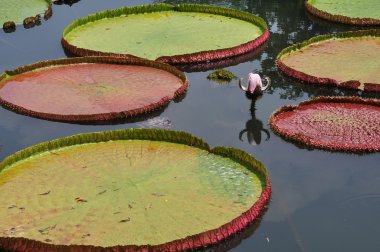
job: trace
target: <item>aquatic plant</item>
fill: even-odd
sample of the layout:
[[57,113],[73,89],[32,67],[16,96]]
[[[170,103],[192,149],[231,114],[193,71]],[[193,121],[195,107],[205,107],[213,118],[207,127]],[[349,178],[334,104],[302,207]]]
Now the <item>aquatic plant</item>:
[[277,67],[285,74],[293,78],[310,83],[327,84],[335,85],[341,87],[365,90],[370,91],[380,91],[380,30],[364,30],[317,36],[301,43],[290,46],[281,51],[276,60]]
[[380,2],[376,0],[313,0],[306,0],[305,3],[306,8],[310,13],[321,18],[340,23],[355,25],[363,25],[367,26],[372,25],[376,26],[380,25]]
[[80,1],[81,0],[53,0],[53,3],[57,5],[60,5],[65,4],[71,6],[76,3]]
[[44,61],[5,72],[0,78],[0,104],[9,109],[20,113],[39,118],[60,121],[83,122],[89,122],[127,118],[152,111],[161,108],[166,105],[173,99],[181,95],[187,90],[188,84],[187,78],[184,73],[171,66],[157,62],[140,59],[101,57],[86,57],[82,58],[75,58]]
[[[174,131],[150,129],[126,129],[94,133],[87,133],[59,139],[39,144],[18,152],[4,159],[0,166],[0,194],[8,197],[0,197],[0,204],[7,207],[0,208],[0,231],[0,248],[9,251],[105,251],[185,251],[204,247],[221,242],[248,227],[251,222],[260,216],[270,197],[271,187],[266,169],[259,161],[241,150],[223,147],[210,148],[204,141],[187,133]],[[20,185],[28,184],[27,188]]]
[[0,25],[1,23],[5,32],[12,32],[16,30],[16,25],[23,24],[25,28],[30,28],[40,23],[40,15],[41,13],[46,20],[50,18],[52,14],[51,4],[50,0],[30,0],[26,1],[22,0],[11,0],[13,1],[5,0],[0,0]]
[[223,69],[218,69],[214,71],[207,76],[208,79],[211,80],[215,81],[219,83],[224,83],[232,81],[232,80],[237,78],[233,73],[227,70]]
[[[264,43],[269,37],[268,27],[262,19],[252,14],[225,8],[203,5],[183,4],[179,5],[159,4],[152,4],[104,11],[78,19],[68,26],[63,32],[62,45],[66,51],[72,54],[81,56],[98,55],[125,57],[135,56],[172,64],[182,64],[218,60],[244,54],[255,49]],[[94,39],[101,33],[108,34],[101,40]],[[123,25],[128,22],[128,26]]]
[[291,105],[285,106],[274,112],[271,116],[269,122],[274,132],[288,140],[313,148],[324,149],[334,151],[342,151],[359,153],[380,151],[380,101],[376,99],[364,99],[356,97],[320,97],[302,102],[298,105]]

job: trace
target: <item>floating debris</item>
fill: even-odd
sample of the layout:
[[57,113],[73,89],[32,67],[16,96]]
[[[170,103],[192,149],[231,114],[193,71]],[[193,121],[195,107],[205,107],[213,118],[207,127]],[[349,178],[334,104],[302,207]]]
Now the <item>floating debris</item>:
[[223,69],[218,69],[208,75],[207,78],[210,80],[212,80],[220,84],[228,83],[229,82],[237,78],[233,73],[227,70]]
[[172,128],[172,124],[171,120],[167,117],[157,117],[149,119],[148,120],[144,122],[139,124],[139,127],[142,128],[151,128],[164,129],[168,129]]

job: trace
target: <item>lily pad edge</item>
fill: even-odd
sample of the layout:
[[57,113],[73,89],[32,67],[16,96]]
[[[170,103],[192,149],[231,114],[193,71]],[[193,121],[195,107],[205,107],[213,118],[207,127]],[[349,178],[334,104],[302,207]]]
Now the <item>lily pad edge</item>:
[[[333,79],[314,76],[305,73],[292,68],[283,63],[281,59],[284,55],[301,49],[311,44],[323,41],[334,39],[354,38],[361,37],[380,37],[380,29],[372,29],[370,30],[361,30],[357,31],[341,32],[334,34],[329,34],[317,36],[305,41],[295,44],[284,49],[279,53],[276,59],[276,65],[279,70],[286,75],[294,79],[309,83],[320,84],[334,85],[340,87],[352,89],[357,89],[362,84],[356,80],[352,80],[344,82],[339,83],[337,80]],[[364,83],[364,91],[369,91],[380,92],[380,83]]]
[[257,38],[246,43],[229,48],[197,52],[188,54],[169,56],[163,56],[156,59],[159,62],[175,65],[187,64],[191,63],[200,62],[214,61],[244,54],[254,50],[268,40],[270,35],[266,22],[261,18],[253,14],[232,9],[220,7],[194,4],[185,4],[173,5],[162,3],[158,4],[142,5],[131,7],[127,7],[111,10],[107,10],[83,17],[76,20],[66,27],[62,35],[61,43],[63,47],[68,53],[79,56],[105,56],[128,57],[137,57],[129,54],[120,54],[96,51],[78,47],[72,45],[65,39],[65,35],[77,27],[100,19],[118,17],[124,15],[165,11],[194,12],[208,13],[212,14],[219,15],[240,19],[251,23],[259,27],[263,33]]
[[[14,70],[6,70],[0,77],[0,82],[3,80],[15,75],[35,70],[52,66],[59,66],[71,64],[92,63],[117,64],[134,65],[151,67],[163,70],[178,77],[182,81],[182,85],[175,93],[173,99],[174,99],[182,95],[187,91],[188,85],[188,80],[185,74],[174,67],[167,64],[157,62],[138,58],[128,58],[106,57],[86,57],[66,58],[43,61],[20,67]],[[79,115],[59,115],[33,111],[23,107],[14,104],[0,98],[0,105],[17,113],[26,115],[42,119],[65,122],[73,122],[88,123],[111,120],[116,120],[128,118],[138,115],[149,113],[155,110],[157,110],[167,105],[172,100],[167,97],[163,97],[159,102],[133,110],[120,112],[99,114]]]
[[287,112],[293,111],[302,107],[303,106],[312,104],[329,102],[332,103],[351,103],[371,105],[380,107],[380,100],[376,99],[364,98],[353,96],[349,97],[327,96],[321,96],[316,98],[315,98],[301,102],[297,105],[286,105],[281,107],[272,113],[269,119],[269,124],[271,128],[276,134],[280,136],[287,141],[293,143],[298,144],[302,147],[307,147],[310,149],[315,149],[326,150],[334,152],[343,152],[361,154],[371,153],[380,151],[380,149],[374,149],[368,148],[364,150],[360,149],[350,148],[346,146],[336,147],[330,146],[328,147],[316,141],[310,141],[310,139],[299,134],[293,133],[289,133],[284,131],[274,123],[276,116],[282,113]]
[[[258,173],[263,183],[263,190],[259,198],[250,209],[238,217],[216,229],[210,230],[181,239],[158,245],[145,245],[141,246],[131,245],[118,245],[110,247],[101,248],[103,252],[120,251],[184,251],[214,245],[245,229],[251,223],[258,218],[270,200],[271,190],[271,185],[266,168],[263,164],[247,153],[241,150],[237,149],[219,146],[211,149],[208,144],[201,139],[185,132],[157,129],[121,129],[101,132],[89,133],[85,133],[41,143],[17,152],[6,158],[0,164],[0,172],[15,163],[28,158],[34,155],[60,148],[80,144],[124,140],[141,140],[162,141],[183,144],[202,149],[214,154],[229,158],[244,165],[249,169],[253,170]],[[10,251],[25,251],[25,247],[30,251],[58,251],[77,252],[92,251],[99,247],[88,245],[56,245],[28,239],[20,237],[0,237],[0,248]]]

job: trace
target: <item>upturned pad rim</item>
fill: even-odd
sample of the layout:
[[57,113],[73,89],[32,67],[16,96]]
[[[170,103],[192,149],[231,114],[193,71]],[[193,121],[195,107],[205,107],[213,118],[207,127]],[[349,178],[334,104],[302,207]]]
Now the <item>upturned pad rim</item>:
[[163,70],[179,78],[183,82],[180,88],[176,90],[172,99],[166,96],[161,99],[156,103],[152,103],[142,107],[133,110],[109,113],[72,115],[65,115],[46,113],[34,111],[12,103],[0,98],[0,105],[17,113],[42,119],[65,122],[86,123],[92,123],[105,121],[118,120],[129,118],[142,114],[146,114],[164,107],[172,100],[182,95],[187,91],[188,85],[188,81],[187,77],[183,72],[172,66],[162,63],[139,58],[123,58],[100,56],[91,56],[87,57],[66,58],[43,61],[20,67],[13,70],[6,70],[0,77],[0,82],[5,79],[16,75],[26,73],[32,71],[54,66],[59,66],[80,64],[87,63],[114,64],[144,66]]
[[[292,53],[297,51],[312,44],[324,41],[335,39],[344,39],[366,37],[380,37],[380,29],[371,29],[369,30],[361,30],[355,31],[341,32],[334,34],[328,34],[316,36],[304,41],[290,46],[283,49],[278,55],[276,59],[276,65],[279,70],[286,75],[294,79],[302,81],[308,83],[329,85],[352,89],[358,89],[361,84],[358,80],[351,80],[343,82],[338,82],[336,79],[320,77],[311,75],[295,69],[286,65],[281,59],[284,55]],[[380,92],[380,83],[363,83],[364,87],[363,90],[366,91]]]
[[19,237],[0,237],[0,248],[10,251],[24,252],[29,251],[89,252],[93,250],[106,252],[123,251],[133,252],[142,251],[185,251],[213,245],[222,241],[241,231],[258,218],[268,203],[271,195],[271,185],[267,171],[264,165],[249,154],[241,150],[237,149],[219,146],[211,149],[208,144],[201,139],[185,132],[159,129],[123,129],[100,132],[85,133],[58,139],[38,144],[17,152],[4,159],[0,164],[0,172],[10,166],[18,162],[38,154],[65,147],[90,143],[94,143],[123,140],[142,140],[161,141],[182,144],[208,151],[213,154],[222,156],[233,160],[240,163],[250,170],[258,174],[262,183],[263,189],[259,198],[250,209],[240,215],[231,221],[215,229],[183,238],[158,245],[117,245],[110,247],[103,247],[88,245],[56,245]]
[[291,133],[278,127],[275,122],[277,116],[285,112],[289,112],[300,109],[305,106],[320,103],[346,103],[363,104],[373,106],[380,107],[380,100],[376,99],[370,99],[357,97],[353,96],[349,97],[327,96],[322,96],[315,98],[301,102],[296,105],[286,105],[281,107],[272,113],[269,119],[269,124],[272,130],[278,135],[282,137],[287,141],[297,144],[299,144],[303,147],[308,147],[314,149],[318,149],[331,151],[336,152],[343,152],[361,154],[376,152],[380,151],[380,148],[369,147],[367,148],[355,148],[348,145],[344,146],[328,146],[315,140],[312,141],[308,138],[296,133]]
[[121,54],[104,52],[78,47],[69,43],[65,38],[66,35],[76,28],[87,23],[99,20],[105,18],[109,18],[118,17],[123,15],[147,13],[166,11],[189,12],[195,12],[206,13],[231,17],[249,22],[259,27],[262,33],[259,37],[246,43],[234,46],[234,47],[203,51],[185,54],[169,56],[162,56],[156,59],[156,61],[174,65],[180,65],[201,62],[215,61],[232,57],[245,54],[257,48],[269,39],[269,31],[266,22],[261,18],[253,14],[232,9],[220,7],[195,4],[185,4],[173,5],[162,3],[158,4],[142,5],[131,7],[126,7],[112,10],[108,10],[89,15],[76,20],[65,28],[62,36],[61,43],[64,49],[69,53],[78,56],[102,56],[129,57],[137,57],[130,54]]
[[317,8],[311,3],[310,4],[310,0],[306,0],[308,1],[305,1],[305,6],[307,10],[308,11],[315,16],[316,16],[323,19],[335,22],[345,24],[355,25],[366,26],[379,26],[380,24],[380,19],[373,18],[367,17],[369,18],[355,18],[337,14],[332,14],[328,12],[321,10]]

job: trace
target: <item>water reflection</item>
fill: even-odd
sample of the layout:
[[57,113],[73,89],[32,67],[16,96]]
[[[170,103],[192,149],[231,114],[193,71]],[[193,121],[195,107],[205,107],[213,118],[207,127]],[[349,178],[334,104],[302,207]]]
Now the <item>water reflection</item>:
[[263,132],[266,137],[265,141],[268,141],[270,138],[270,134],[268,130],[264,128],[263,123],[262,121],[256,118],[256,101],[260,99],[261,97],[262,96],[251,97],[251,105],[250,109],[251,119],[246,122],[245,129],[241,130],[239,134],[239,137],[240,141],[243,141],[242,137],[246,132],[247,136],[247,140],[250,145],[259,145],[261,142]]
[[364,98],[380,98],[380,93],[376,92],[372,92],[346,88],[342,87],[338,87],[334,85],[309,83],[303,82],[292,78],[281,73],[280,74],[284,83],[291,83],[293,88],[284,90],[284,92],[280,94],[280,98],[283,99],[293,100],[301,96],[307,94],[308,98],[315,98],[321,96],[360,96]]
[[229,251],[234,248],[238,246],[243,240],[251,236],[259,227],[261,223],[263,217],[267,211],[267,205],[262,211],[258,217],[243,230],[238,233],[219,243],[209,247],[196,250],[194,251],[205,252],[224,252]]
[[55,0],[55,1],[53,0],[54,4],[59,5],[65,4],[71,6],[76,3],[80,1],[81,0]]

